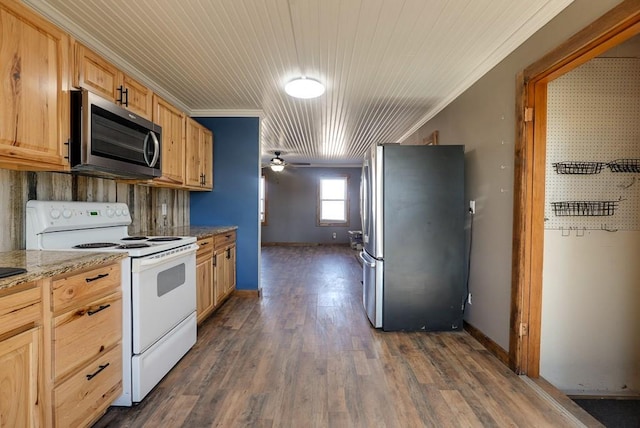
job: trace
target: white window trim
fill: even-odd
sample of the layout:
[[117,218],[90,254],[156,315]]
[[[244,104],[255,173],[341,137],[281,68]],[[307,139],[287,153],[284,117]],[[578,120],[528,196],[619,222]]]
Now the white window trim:
[[[347,175],[337,175],[335,176],[326,176],[320,177],[317,186],[317,222],[318,226],[343,226],[348,227],[350,222],[349,219],[350,213],[349,176]],[[335,199],[324,199],[327,201],[344,201],[345,205],[345,221],[334,221],[336,220],[324,221],[321,218],[321,209],[322,205],[321,192],[322,180],[334,180],[336,179],[343,179],[345,182],[345,199],[333,200]]]

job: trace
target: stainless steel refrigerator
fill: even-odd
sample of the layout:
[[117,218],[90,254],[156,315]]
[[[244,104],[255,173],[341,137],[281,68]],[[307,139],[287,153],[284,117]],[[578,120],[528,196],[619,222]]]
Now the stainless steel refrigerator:
[[402,146],[395,143],[373,146],[363,162],[361,189],[361,210],[363,233],[363,250],[360,255],[363,263],[363,305],[373,326],[388,331],[404,330],[411,331],[441,331],[462,329],[463,319],[463,304],[466,297],[466,271],[464,251],[465,242],[464,229],[466,213],[464,199],[464,146]]

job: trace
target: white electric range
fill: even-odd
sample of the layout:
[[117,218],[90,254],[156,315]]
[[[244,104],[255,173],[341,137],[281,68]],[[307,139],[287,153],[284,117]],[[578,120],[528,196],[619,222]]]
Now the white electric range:
[[26,249],[77,251],[126,252],[129,256],[122,261],[123,331],[123,394],[112,405],[130,406],[142,400],[196,342],[196,296],[195,255],[197,248],[196,237],[158,236],[129,236],[127,228],[132,221],[127,205],[122,203],[41,201],[27,201],[26,214]]

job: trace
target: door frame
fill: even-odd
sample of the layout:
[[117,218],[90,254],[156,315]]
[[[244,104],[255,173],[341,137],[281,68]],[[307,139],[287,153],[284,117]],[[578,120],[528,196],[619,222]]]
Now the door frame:
[[516,76],[516,132],[514,178],[514,208],[512,262],[512,288],[509,351],[509,367],[517,373],[539,378],[542,298],[542,280],[544,225],[546,143],[547,86],[549,82],[588,61],[640,32],[640,0],[625,0],[537,61],[530,65]]

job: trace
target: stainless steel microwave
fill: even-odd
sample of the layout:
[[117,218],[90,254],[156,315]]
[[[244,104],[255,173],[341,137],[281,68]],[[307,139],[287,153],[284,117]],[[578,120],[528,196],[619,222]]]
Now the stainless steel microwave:
[[138,116],[125,109],[86,90],[71,91],[71,137],[69,150],[72,173],[113,178],[152,178],[161,176],[161,156],[162,132],[161,127],[144,118]]

